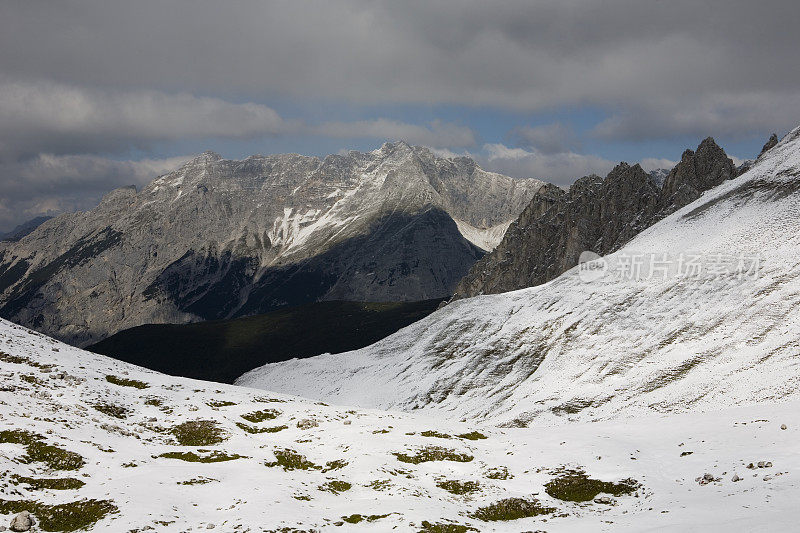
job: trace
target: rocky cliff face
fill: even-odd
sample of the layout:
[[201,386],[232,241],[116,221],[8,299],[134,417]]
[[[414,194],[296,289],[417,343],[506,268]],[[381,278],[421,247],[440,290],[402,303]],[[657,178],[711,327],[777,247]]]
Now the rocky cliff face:
[[578,179],[567,192],[550,185],[540,189],[518,219],[509,228],[500,244],[490,253],[477,262],[466,277],[460,282],[453,298],[458,299],[484,294],[501,293],[541,284],[551,280],[578,264],[580,254],[587,250],[604,256],[618,249],[647,227],[700,197],[702,193],[738,175],[734,164],[712,138],[706,138],[695,151],[685,150],[680,163],[666,175],[661,188],[652,175],[643,171],[639,165],[620,164],[605,177],[591,176]]
[[323,159],[296,155],[254,156],[241,161],[225,160],[210,151],[148,185],[140,193],[131,187],[110,192],[93,211],[62,215],[43,224],[17,243],[0,242],[0,315],[72,343],[86,346],[122,329],[146,323],[175,323],[240,316],[267,311],[281,306],[322,300],[405,301],[442,297],[452,293],[458,281],[498,238],[542,184],[536,180],[517,180],[484,171],[467,158],[437,158],[427,149],[389,142],[374,152],[329,156]]

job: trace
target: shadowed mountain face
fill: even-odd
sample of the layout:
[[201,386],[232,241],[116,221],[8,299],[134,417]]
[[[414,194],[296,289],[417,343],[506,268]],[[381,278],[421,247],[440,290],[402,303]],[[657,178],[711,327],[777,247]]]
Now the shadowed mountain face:
[[281,306],[325,300],[374,301],[414,301],[447,297],[474,262],[499,241],[505,227],[519,214],[542,184],[536,180],[517,180],[484,171],[467,158],[439,159],[427,149],[391,142],[372,152],[329,156],[323,159],[296,155],[254,156],[241,161],[225,160],[209,151],[139,191],[129,187],[110,192],[93,211],[67,214],[48,221],[17,242],[0,242],[0,316],[80,346],[92,344],[118,331],[147,323],[182,323],[263,313]]
[[468,275],[460,282],[453,298],[458,299],[484,294],[495,294],[543,284],[553,279],[578,264],[580,254],[587,250],[603,256],[617,250],[646,228],[699,198],[706,191],[736,176],[737,172],[733,163],[712,138],[706,138],[695,151],[685,150],[680,163],[665,176],[662,185],[638,165],[630,166],[622,162],[604,178],[589,176],[576,181],[567,192],[552,185],[540,189],[518,219],[509,228],[500,244],[489,254],[475,264]]
[[322,302],[284,308],[270,313],[238,319],[187,324],[157,324],[141,326],[122,331],[88,348],[93,352],[169,374],[198,379],[230,383],[241,374],[264,364],[334,352],[356,349],[369,345],[432,313],[441,301],[437,299],[419,302],[396,303]]
[[400,302],[423,298],[428,299],[441,298],[450,293],[472,264],[484,255],[483,251],[462,237],[452,219],[443,210],[432,208],[418,214],[397,213],[385,216],[373,223],[369,232],[338,244],[322,254],[288,264],[259,268],[258,257],[192,250],[166,268],[143,292],[146,297],[207,320],[211,320],[262,313],[285,306],[325,300],[340,300]]

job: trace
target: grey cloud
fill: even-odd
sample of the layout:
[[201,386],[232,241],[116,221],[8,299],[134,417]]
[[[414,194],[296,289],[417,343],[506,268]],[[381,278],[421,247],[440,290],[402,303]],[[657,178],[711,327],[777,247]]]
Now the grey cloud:
[[527,147],[535,149],[544,154],[553,154],[571,151],[580,150],[581,144],[574,132],[570,127],[560,122],[557,122],[533,127],[529,126],[518,128],[511,132],[510,136],[520,144]]
[[265,106],[251,103],[237,104],[227,102],[218,98],[198,97],[186,93],[172,94],[149,90],[132,92],[118,92],[95,90],[45,82],[6,82],[0,84],[0,158],[22,158],[42,151],[64,153],[87,151],[109,151],[147,145],[154,142],[187,138],[229,137],[241,138],[286,133],[297,129],[299,125],[282,119],[275,111]]
[[[231,3],[202,0],[115,2],[89,0],[68,2],[4,2],[0,7],[0,49],[0,72],[20,78],[53,78],[62,82],[129,89],[140,88],[216,95],[229,100],[267,101],[275,96],[361,104],[458,104],[537,110],[563,105],[591,105],[650,110],[667,99],[689,104],[723,96],[755,95],[748,108],[776,113],[800,93],[800,71],[793,67],[799,38],[795,22],[800,19],[800,3],[790,0],[668,0],[559,0],[487,2],[481,0],[407,1],[270,2],[243,0]],[[746,112],[735,129],[743,133],[759,127]]]
[[47,82],[0,82],[0,160],[28,158],[42,152],[65,153],[125,151],[131,147],[146,147],[155,142],[197,138],[238,138],[243,139],[293,134],[316,135],[339,138],[404,139],[410,142],[435,146],[471,146],[476,143],[472,129],[438,121],[423,126],[383,119],[310,125],[297,120],[285,119],[268,106],[252,103],[231,103],[219,98],[199,97],[186,93],[170,94],[151,90],[118,92],[107,90],[95,90]]
[[0,228],[8,229],[21,222],[39,215],[53,215],[61,212],[93,208],[102,196],[111,189],[129,185],[143,186],[158,176],[175,169],[187,160],[190,156],[161,159],[147,159],[136,161],[119,161],[91,155],[61,155],[43,154],[26,161],[0,164]]
[[568,152],[549,154],[518,148],[509,147],[502,144],[488,144],[483,147],[483,152],[474,156],[485,169],[517,177],[533,177],[564,186],[570,184],[580,177],[592,174],[605,175],[614,167],[615,163],[602,157]]
[[595,127],[591,134],[595,137],[605,140],[649,140],[667,137],[688,136],[738,136],[749,133],[757,132],[763,135],[773,131],[786,132],[795,127],[800,116],[795,112],[800,109],[800,94],[784,94],[776,96],[770,93],[750,93],[746,94],[722,94],[706,98],[696,102],[671,100],[665,100],[648,107],[639,106],[619,111]]
[[645,158],[640,161],[641,166],[645,171],[650,172],[654,170],[663,169],[670,170],[677,165],[678,161],[674,161],[669,159],[663,158]]
[[309,133],[336,138],[364,138],[404,140],[410,143],[423,145],[435,148],[450,147],[469,147],[476,144],[475,134],[470,128],[436,120],[425,126],[384,119],[347,122],[330,122],[308,128]]

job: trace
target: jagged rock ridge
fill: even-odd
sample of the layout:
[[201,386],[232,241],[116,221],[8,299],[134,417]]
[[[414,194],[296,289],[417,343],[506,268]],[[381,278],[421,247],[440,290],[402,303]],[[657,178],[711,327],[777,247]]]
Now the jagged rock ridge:
[[543,187],[508,230],[500,244],[476,264],[459,284],[453,300],[484,294],[495,294],[546,283],[576,265],[582,252],[589,251],[602,255],[614,252],[646,228],[700,197],[702,193],[736,176],[738,172],[733,162],[710,136],[700,144],[696,151],[685,150],[680,161],[665,177],[662,186],[639,166],[622,163],[612,170],[605,179],[595,176],[580,178],[566,192],[554,186]]
[[94,210],[62,215],[45,223],[17,243],[0,243],[0,315],[72,343],[85,346],[123,329],[147,323],[178,323],[255,314],[285,305],[327,300],[394,301],[422,300],[447,296],[484,251],[466,237],[487,247],[527,204],[542,182],[535,180],[517,180],[481,170],[470,158],[441,159],[427,149],[395,142],[368,153],[353,152],[319,158],[291,154],[250,157],[240,161],[226,160],[208,151],[177,170],[155,180],[138,193],[134,187],[111,191]]

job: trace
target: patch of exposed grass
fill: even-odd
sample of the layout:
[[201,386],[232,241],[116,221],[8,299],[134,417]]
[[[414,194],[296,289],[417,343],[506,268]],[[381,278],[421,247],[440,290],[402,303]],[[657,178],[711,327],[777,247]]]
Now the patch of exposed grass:
[[65,450],[56,446],[50,445],[40,441],[36,441],[27,446],[27,455],[21,459],[27,463],[43,463],[53,470],[78,470],[84,466],[85,461],[81,455],[77,453]]
[[105,403],[98,403],[91,406],[96,410],[109,416],[121,419],[125,419],[128,415],[129,411],[126,407],[118,405]]
[[170,431],[180,445],[187,446],[207,446],[217,444],[222,442],[227,438],[224,433],[219,427],[217,422],[212,420],[195,420],[185,422],[172,428]]
[[15,483],[24,484],[28,485],[28,490],[76,490],[86,485],[83,481],[73,478],[34,478],[15,475],[10,479]]
[[34,375],[29,375],[25,374],[27,375],[21,375],[20,378],[24,381],[28,383],[36,386],[40,386],[44,385],[44,382],[40,379]]
[[448,439],[452,438],[451,435],[433,430],[428,430],[420,433],[421,436],[428,437],[440,438],[444,439]]
[[496,467],[489,470],[486,475],[487,478],[497,480],[506,480],[515,477],[507,471],[509,470],[505,467]]
[[163,399],[155,396],[150,396],[145,399],[144,404],[150,406],[161,406],[163,402]]
[[339,480],[333,480],[327,482],[317,488],[321,491],[332,492],[330,493],[337,494],[350,490],[352,487],[351,483],[345,481]]
[[268,403],[272,402],[275,403],[286,403],[286,400],[273,398],[265,397],[255,397],[252,401],[263,403]]
[[592,501],[599,493],[604,493],[619,496],[635,492],[641,485],[633,479],[626,479],[617,483],[601,481],[589,478],[582,470],[567,470],[558,477],[546,483],[545,488],[546,493],[552,497],[564,501],[579,502]]
[[264,409],[266,410],[256,411],[239,416],[249,422],[254,423],[258,423],[267,420],[272,420],[277,418],[281,414],[279,410],[273,409]]
[[391,487],[391,480],[375,480],[369,483],[367,487],[374,489],[372,490],[381,491],[386,490]]
[[201,455],[194,452],[167,452],[155,457],[159,458],[178,459],[186,462],[201,463],[212,463],[230,461],[246,457],[236,454],[228,454],[224,452],[216,450],[209,452],[202,450],[197,450],[203,454]]
[[236,426],[248,433],[252,434],[271,433],[275,433],[284,430],[289,427],[285,425],[270,427],[260,428],[237,422]]
[[77,470],[84,466],[85,462],[82,456],[74,452],[68,451],[53,445],[46,444],[42,436],[24,430],[5,430],[0,432],[0,443],[13,443],[25,446],[27,454],[20,459],[25,463],[43,463],[53,470]]
[[269,462],[265,463],[266,466],[271,467],[281,466],[285,471],[298,470],[320,470],[323,468],[306,459],[306,457],[291,449],[284,449],[282,450],[274,450],[274,454],[276,458],[276,462]]
[[456,480],[447,480],[443,481],[436,482],[437,487],[441,488],[453,494],[460,495],[469,494],[480,490],[480,483],[476,481],[467,481],[463,482]]
[[4,430],[0,432],[0,443],[11,443],[23,445],[27,445],[38,440],[42,440],[42,437],[33,433],[23,430]]
[[418,533],[466,533],[472,531],[479,531],[476,529],[468,526],[448,523],[431,523],[423,520],[421,524],[422,528]]
[[385,518],[389,516],[389,514],[379,515],[369,515],[353,514],[342,518],[343,521],[352,524],[357,524],[364,521],[371,522]]
[[324,472],[341,469],[347,466],[348,462],[342,459],[331,461],[327,462],[323,471]]
[[7,363],[16,364],[21,364],[26,365],[37,368],[52,368],[52,365],[43,365],[33,360],[23,356],[17,356],[13,355],[0,351],[0,361]]
[[0,514],[13,514],[28,510],[38,521],[38,527],[44,531],[72,532],[89,528],[109,514],[119,512],[111,500],[89,500],[85,499],[65,504],[47,505],[37,501],[23,500],[10,501],[6,500],[0,500]]
[[120,386],[129,387],[140,389],[145,389],[149,387],[147,383],[140,381],[131,379],[123,378],[113,375],[107,375],[105,379],[110,383]]
[[232,406],[237,405],[236,402],[227,401],[223,400],[213,400],[205,403],[210,407],[214,408],[218,408]]
[[457,435],[458,438],[469,440],[481,440],[489,438],[476,430],[471,432]]
[[437,446],[428,446],[417,451],[415,455],[409,455],[397,452],[393,453],[399,461],[412,464],[419,464],[425,462],[440,461],[470,462],[475,458],[467,454],[459,453],[454,450]]
[[535,499],[529,500],[518,498],[508,498],[494,503],[490,505],[478,508],[472,515],[472,517],[483,521],[505,521],[519,519],[554,513],[557,509],[543,506]]

